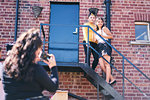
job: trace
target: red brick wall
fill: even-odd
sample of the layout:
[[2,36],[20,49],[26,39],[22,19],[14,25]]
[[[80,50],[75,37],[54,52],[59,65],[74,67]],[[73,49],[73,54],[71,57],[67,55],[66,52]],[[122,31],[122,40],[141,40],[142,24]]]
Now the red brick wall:
[[[145,21],[150,22],[150,0],[112,0],[111,11],[111,31],[114,37],[112,41],[112,45],[127,58],[148,76],[150,77],[150,45],[132,45],[128,42],[135,40],[135,36],[134,21]],[[20,0],[19,4],[18,37],[21,32],[24,32],[30,28],[35,27],[39,28],[40,23],[49,23],[50,13],[50,2],[47,0]],[[6,43],[12,43],[14,39],[15,20],[16,8],[16,0],[0,0],[0,47],[2,47],[2,55],[5,59],[6,55]],[[61,89],[69,90],[69,91],[78,95],[86,98],[89,100],[96,100],[97,93],[96,92],[96,88],[83,77],[83,73],[73,72],[59,72],[60,86]],[[50,1],[73,2],[80,2],[80,25],[87,21],[88,12],[88,8],[92,7],[96,7],[100,9],[98,15],[104,17],[105,17],[105,9],[104,0],[50,0]],[[150,96],[150,82],[146,79],[130,65],[125,61],[125,76],[138,86],[142,91],[146,93]],[[129,82],[125,81],[125,98],[128,100],[134,100],[138,99],[139,100],[144,99],[143,95],[134,88]],[[122,94],[122,76],[117,72],[113,68],[113,74],[117,80],[117,84],[113,87]],[[122,57],[118,55],[114,50],[112,55],[115,61],[115,66],[118,70],[122,72]],[[32,6],[39,6],[44,7],[39,17],[35,18],[32,11]],[[82,44],[79,47],[79,62],[84,62],[84,54]],[[81,29],[80,32],[79,41],[82,42],[83,35]],[[98,72],[101,74],[101,70],[100,70],[99,65],[96,70]],[[44,27],[47,32],[48,33],[48,27]],[[48,41],[48,34],[46,36]],[[72,98],[69,99],[72,100]]]
[[[111,27],[114,38],[112,41],[112,45],[126,57],[141,70],[149,77],[150,77],[150,46],[148,45],[131,45],[130,42],[135,40],[135,30],[134,23],[135,21],[139,21],[150,22],[150,15],[149,17],[150,11],[150,0],[112,0],[111,13]],[[128,64],[130,63],[125,62],[125,76],[130,79],[133,83],[139,87],[142,91],[150,96],[150,81],[147,80],[149,79],[146,79],[130,65]],[[130,83],[126,81],[125,86],[125,96],[127,100],[139,100],[144,99],[142,94],[136,89]],[[115,52],[113,52],[113,55],[115,59],[115,66],[116,66],[118,70],[122,71],[122,69],[121,62],[122,64],[121,56],[120,56]],[[122,84],[121,78],[123,78],[117,73],[115,73],[116,71],[113,73],[116,74],[118,81],[115,87],[117,90],[122,91],[122,88],[120,88]]]

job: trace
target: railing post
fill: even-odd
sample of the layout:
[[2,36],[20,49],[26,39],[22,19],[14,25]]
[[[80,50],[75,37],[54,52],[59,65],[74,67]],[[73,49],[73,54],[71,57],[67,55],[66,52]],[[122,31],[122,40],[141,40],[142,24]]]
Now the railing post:
[[18,26],[17,28],[18,24],[18,14],[19,4],[19,0],[16,0],[16,11],[15,24],[15,34],[14,41],[18,40],[17,39],[17,32]]
[[44,36],[43,47],[44,52],[45,50],[45,41],[46,41]]
[[97,100],[99,100],[99,85],[97,81]]
[[123,100],[124,98],[124,75],[125,77],[124,72],[124,56],[122,59],[122,65],[123,77],[122,82],[123,80]]
[[[42,33],[42,29],[44,32],[43,25],[44,24],[40,24],[40,38],[42,35],[41,36]],[[43,51],[45,51],[45,37],[44,35],[43,47]]]
[[[90,67],[89,60],[89,45],[87,45],[87,55],[86,53],[87,57],[87,65],[88,63]],[[89,44],[89,25],[88,27],[88,35],[87,40],[87,44]]]

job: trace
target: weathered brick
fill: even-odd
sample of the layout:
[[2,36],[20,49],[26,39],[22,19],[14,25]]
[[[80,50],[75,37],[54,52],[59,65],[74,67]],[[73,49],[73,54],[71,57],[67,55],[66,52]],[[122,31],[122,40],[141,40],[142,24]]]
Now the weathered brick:
[[[129,42],[135,39],[135,35],[134,22],[137,21],[150,22],[150,4],[148,0],[141,0],[143,1],[135,0],[112,0],[111,11],[111,31],[113,35],[114,39],[112,41],[112,45],[116,48],[122,53],[132,62],[138,66],[145,74],[149,76],[150,70],[149,65],[150,67],[150,46],[141,45],[143,46],[135,45],[130,45]],[[39,23],[49,23],[50,13],[50,3],[46,0],[23,0],[19,2],[19,3],[18,30],[18,36],[29,28],[35,27],[39,27]],[[13,42],[14,38],[15,21],[16,7],[16,0],[0,0],[0,13],[1,11],[0,18],[0,45],[3,50],[2,56],[5,58],[6,56],[6,46],[5,44]],[[61,72],[63,73],[59,73],[60,85],[60,89],[67,89],[77,94],[90,100],[96,100],[96,88],[88,88],[92,86],[88,81],[88,80],[83,77],[83,73],[76,74],[71,72],[72,73],[67,73]],[[73,2],[80,2],[80,23],[81,25],[87,21],[88,11],[89,7],[99,7],[99,16],[105,17],[105,12],[105,5],[103,4],[104,0],[103,1],[99,0],[48,0],[50,1]],[[131,79],[131,81],[140,83],[139,86],[145,87],[144,91],[150,95],[150,89],[146,87],[150,85],[150,83],[143,78],[141,78],[142,75],[137,74],[138,72],[125,61],[125,70],[127,78]],[[126,100],[145,100],[141,94],[137,98],[135,94],[136,88],[130,88],[132,85],[125,81],[125,92],[126,90],[125,97]],[[112,56],[114,57],[115,62],[115,66],[118,70],[122,72],[122,57],[120,56],[113,50]],[[117,77],[117,84],[114,86],[117,91],[122,92],[121,87],[122,89],[122,77],[117,71],[113,70],[113,74]],[[38,18],[34,18],[33,13],[31,7],[34,5],[38,5],[44,7],[43,11]],[[84,54],[84,50],[82,44],[79,47],[79,61],[83,63],[85,55]],[[46,42],[49,38],[48,32],[49,33],[48,27],[44,27],[46,31]],[[82,42],[83,36],[81,28],[80,30],[79,41]],[[46,45],[46,50],[48,50],[48,45]],[[44,94],[49,95],[48,92]],[[100,67],[98,65],[97,69]],[[92,57],[91,63],[93,59]]]

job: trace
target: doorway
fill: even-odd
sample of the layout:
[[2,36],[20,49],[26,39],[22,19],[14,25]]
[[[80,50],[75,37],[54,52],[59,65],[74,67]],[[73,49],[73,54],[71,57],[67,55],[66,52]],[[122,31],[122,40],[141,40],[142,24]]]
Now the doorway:
[[55,55],[57,63],[58,62],[78,62],[78,51],[79,45],[78,46],[79,37],[79,33],[74,33],[74,31],[78,31],[78,29],[76,30],[79,24],[79,3],[71,3],[51,2],[50,9],[50,25],[49,42],[49,53],[51,53]]

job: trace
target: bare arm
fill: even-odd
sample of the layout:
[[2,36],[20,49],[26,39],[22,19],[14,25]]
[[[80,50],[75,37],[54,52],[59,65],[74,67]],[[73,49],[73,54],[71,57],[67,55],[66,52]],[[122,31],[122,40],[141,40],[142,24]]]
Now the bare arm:
[[110,31],[106,26],[105,28],[104,26],[103,31],[108,35],[106,36],[100,35],[104,38],[111,39],[113,39],[113,37]]

